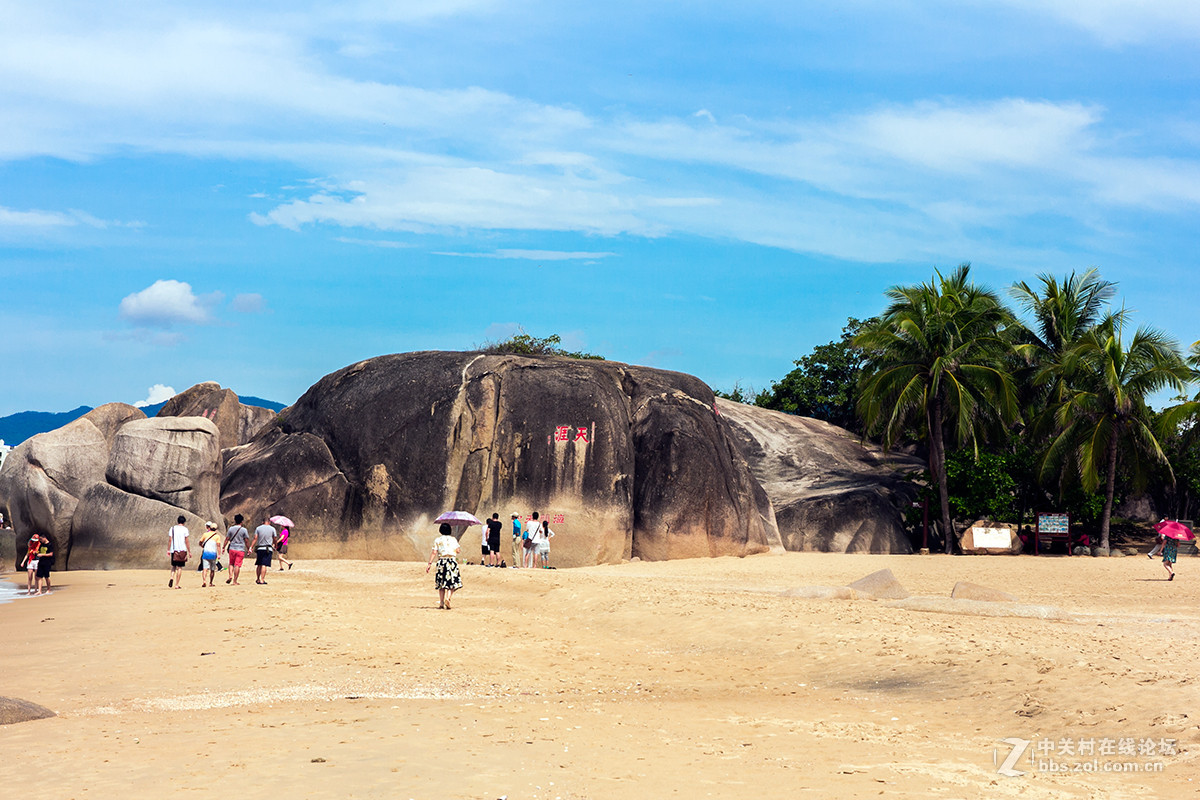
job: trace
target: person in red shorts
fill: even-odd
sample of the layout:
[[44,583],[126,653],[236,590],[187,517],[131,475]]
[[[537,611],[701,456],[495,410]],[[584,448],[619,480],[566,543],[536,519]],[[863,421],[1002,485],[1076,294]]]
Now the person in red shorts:
[[228,555],[230,567],[230,576],[226,579],[227,584],[237,585],[241,567],[247,551],[250,533],[243,525],[244,517],[240,514],[236,514],[234,520],[235,524],[228,529],[224,543],[224,548]]

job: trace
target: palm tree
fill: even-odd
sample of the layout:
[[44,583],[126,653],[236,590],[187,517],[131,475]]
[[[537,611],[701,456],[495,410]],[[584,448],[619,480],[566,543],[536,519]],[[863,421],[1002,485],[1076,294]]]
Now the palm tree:
[[1014,318],[994,293],[969,282],[969,264],[962,264],[946,277],[938,270],[930,283],[907,287],[891,287],[885,294],[892,302],[882,316],[854,339],[867,354],[858,407],[869,432],[882,434],[884,446],[889,448],[910,424],[922,428],[927,439],[931,472],[939,494],[943,535],[949,553],[954,530],[950,514],[946,469],[945,437],[948,430],[957,441],[975,446],[988,423],[1012,421],[1018,414],[1012,377],[1003,365],[1012,352],[1011,335],[1016,326]]
[[1191,373],[1173,340],[1152,328],[1139,328],[1127,344],[1123,340],[1124,313],[1107,315],[1064,354],[1057,371],[1065,386],[1064,395],[1052,408],[1057,431],[1042,463],[1043,478],[1064,464],[1072,464],[1086,491],[1096,491],[1103,479],[1105,500],[1100,525],[1100,549],[1109,550],[1109,531],[1118,465],[1123,462],[1136,478],[1144,476],[1147,463],[1158,462],[1171,469],[1152,425],[1153,414],[1145,399],[1158,390],[1168,387],[1183,391]]
[[[1033,396],[1023,398],[1023,407],[1040,409],[1063,400],[1064,385],[1060,365],[1066,353],[1103,318],[1106,303],[1115,295],[1116,283],[1102,280],[1094,267],[1081,274],[1073,272],[1061,281],[1048,274],[1039,275],[1040,291],[1036,291],[1023,281],[1015,283],[1009,293],[1032,317],[1033,326],[1027,326],[1016,349],[1026,365],[1015,375],[1018,385],[1034,392]],[[1036,424],[1039,414],[1027,414]]]

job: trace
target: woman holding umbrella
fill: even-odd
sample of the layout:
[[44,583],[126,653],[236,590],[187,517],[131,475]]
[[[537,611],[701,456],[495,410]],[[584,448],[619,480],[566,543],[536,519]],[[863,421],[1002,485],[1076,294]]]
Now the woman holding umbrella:
[[460,547],[458,540],[454,537],[449,523],[442,523],[439,528],[439,536],[434,540],[426,572],[428,574],[436,558],[435,586],[439,594],[439,609],[451,609],[451,597],[455,591],[463,586],[457,558]]
[[277,515],[270,518],[271,523],[276,524],[282,527],[275,545],[275,549],[279,563],[280,561],[279,571],[283,571],[285,563],[289,571],[292,567],[294,562],[290,561],[286,558],[290,536],[290,528],[295,525],[288,517],[281,515]]
[[1178,540],[1191,540],[1195,538],[1193,532],[1186,526],[1176,521],[1163,520],[1154,527],[1162,538],[1163,564],[1168,573],[1168,581],[1172,581],[1175,576],[1173,566],[1177,560]]

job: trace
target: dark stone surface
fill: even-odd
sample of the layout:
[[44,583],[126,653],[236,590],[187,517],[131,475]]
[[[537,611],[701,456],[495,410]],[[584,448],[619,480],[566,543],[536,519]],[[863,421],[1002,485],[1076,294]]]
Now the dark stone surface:
[[233,447],[246,443],[276,416],[276,412],[263,408],[243,405],[232,390],[222,388],[217,382],[204,382],[193,386],[169,399],[158,413],[158,417],[179,417],[196,416],[208,418],[216,425],[220,435],[220,445],[221,449]]
[[56,716],[55,712],[35,703],[17,698],[0,697],[0,725],[7,725]]
[[205,518],[161,501],[130,493],[105,483],[98,483],[90,487],[78,504],[72,522],[72,546],[70,554],[71,569],[169,568],[168,545],[168,531],[181,514],[191,534],[192,557],[189,564],[194,567],[199,556],[199,535],[203,532]]
[[[459,509],[484,517],[498,511],[508,528],[511,512],[541,511],[558,535],[552,542],[552,561],[563,566],[612,562],[637,554],[646,559],[706,555],[741,555],[781,548],[767,501],[714,409],[712,392],[691,376],[610,362],[468,353],[427,352],[376,357],[325,376],[246,446],[227,452],[221,511],[256,516],[266,509],[295,519],[297,553],[423,560],[437,531],[431,520],[444,510]],[[477,528],[465,540],[478,543]]]
[[916,496],[916,486],[903,477],[924,467],[920,460],[899,454],[887,454],[863,443],[852,433],[824,422],[718,398],[717,407],[732,429],[741,451],[774,507],[775,519],[786,549],[834,552],[910,553],[914,550],[903,524],[908,506]]

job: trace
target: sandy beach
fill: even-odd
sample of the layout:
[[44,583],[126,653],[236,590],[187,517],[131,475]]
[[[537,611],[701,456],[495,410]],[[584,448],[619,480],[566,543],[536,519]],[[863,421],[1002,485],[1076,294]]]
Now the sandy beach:
[[[1200,793],[1200,696],[1194,676],[1200,653],[1200,559],[1182,559],[1179,578],[1167,584],[1161,564],[1138,558],[880,556],[791,553],[783,555],[628,564],[568,570],[502,570],[468,566],[453,610],[442,611],[422,563],[308,560],[260,585],[201,587],[198,573],[187,571],[183,590],[167,589],[168,570],[54,573],[54,594],[0,604],[6,654],[0,694],[41,703],[59,716],[3,727],[0,759],[14,767],[9,787],[20,798],[154,798],[215,792],[241,797],[470,798],[865,797],[1184,798]],[[1012,592],[1020,604],[957,604],[929,600],[930,611],[867,599],[829,600],[793,596],[800,587],[839,586],[888,567],[914,596],[947,598],[958,580]],[[1014,747],[1006,738],[1030,743],[1006,775],[997,772]]]

